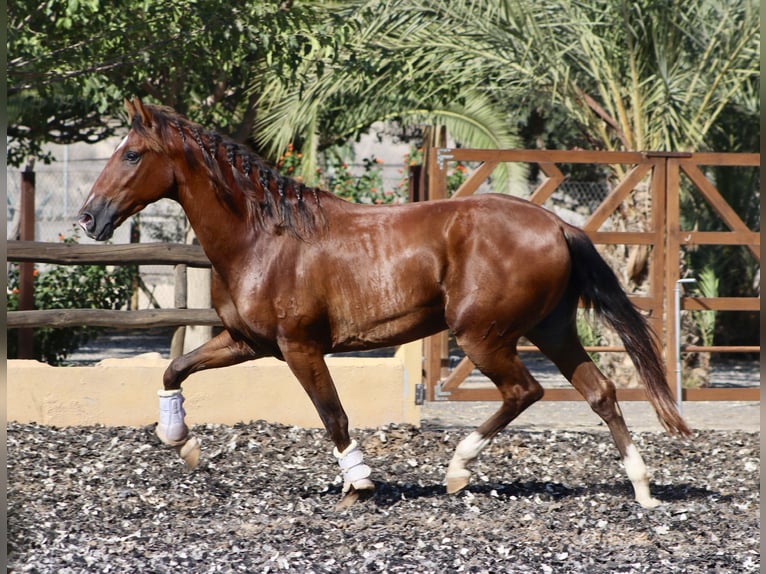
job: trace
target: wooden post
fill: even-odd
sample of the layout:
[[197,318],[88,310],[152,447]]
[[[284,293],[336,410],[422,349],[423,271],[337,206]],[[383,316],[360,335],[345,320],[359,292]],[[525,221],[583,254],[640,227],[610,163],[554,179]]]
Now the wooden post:
[[413,203],[421,201],[425,199],[423,196],[423,190],[421,186],[422,180],[422,165],[412,165],[408,167],[408,200]]
[[660,349],[671,347],[671,342],[664,333],[665,318],[663,312],[667,295],[665,291],[665,280],[667,251],[665,241],[666,226],[668,175],[668,163],[666,159],[662,159],[654,164],[651,181],[651,231],[654,236],[649,262],[649,294],[651,302],[651,310],[648,320],[654,332],[655,341]]
[[[212,298],[211,294],[212,282],[212,269],[190,268],[186,272],[186,299],[185,304],[190,308],[199,308],[208,309],[212,307]],[[187,353],[199,347],[212,338],[212,327],[208,325],[188,325],[185,330],[183,352]],[[187,243],[198,245],[198,241],[193,231],[189,229],[187,236]]]
[[[129,309],[136,310],[139,308],[139,280],[138,267],[136,267],[136,272],[131,281],[131,295],[129,303]],[[130,229],[130,244],[136,244],[140,243],[140,214],[138,214],[131,220]]]
[[[179,264],[175,266],[174,289],[174,306],[178,309],[187,309],[187,265],[183,264]],[[170,356],[171,360],[182,355],[184,349],[186,326],[180,326],[175,329],[171,342]]]
[[[35,235],[35,173],[30,163],[21,174],[21,194],[20,209],[21,213],[20,230],[20,240],[34,241]],[[19,266],[19,287],[20,291],[19,310],[34,310],[34,262],[21,262]],[[18,359],[32,359],[34,355],[34,345],[33,330],[29,328],[20,328],[18,332]]]
[[[437,158],[439,149],[447,146],[446,126],[427,126],[423,133],[423,162],[420,187],[422,196],[427,200],[444,199],[448,197],[446,187],[446,165],[439,165]],[[444,331],[425,339],[423,348],[426,391],[426,399],[433,401],[436,397],[436,385],[447,375],[448,351],[448,332]]]
[[423,164],[421,176],[421,190],[426,200],[443,199],[448,197],[446,186],[447,165],[439,165],[437,158],[439,148],[446,148],[447,142],[446,126],[428,126],[424,129],[423,136]]

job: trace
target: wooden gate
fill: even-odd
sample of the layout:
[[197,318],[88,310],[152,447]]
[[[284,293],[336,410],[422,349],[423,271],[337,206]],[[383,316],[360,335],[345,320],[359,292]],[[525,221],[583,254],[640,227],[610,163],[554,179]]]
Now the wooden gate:
[[[472,195],[501,162],[519,162],[536,164],[547,177],[527,198],[534,203],[543,205],[566,178],[557,164],[597,164],[613,166],[622,176],[605,199],[588,217],[583,228],[597,245],[611,244],[642,245],[649,249],[648,294],[629,297],[641,309],[645,311],[665,353],[668,381],[677,400],[679,391],[673,383],[680,376],[677,372],[676,316],[675,299],[680,277],[681,249],[693,245],[745,245],[760,263],[760,233],[748,228],[702,171],[699,166],[759,166],[761,154],[523,150],[450,149],[443,147],[427,148],[425,167],[428,199],[447,198],[446,174],[450,162],[478,162],[478,166],[452,197]],[[494,387],[466,388],[460,386],[475,367],[467,357],[450,370],[447,359],[447,332],[425,339],[424,350],[425,399],[430,400],[500,400],[500,394]],[[684,176],[727,226],[729,231],[712,232],[681,229],[680,220],[680,185]],[[645,231],[603,231],[602,226],[636,189],[639,184],[648,179],[650,204]],[[760,298],[706,298],[682,297],[681,310],[760,311]],[[681,400],[760,400],[759,388],[697,388],[681,390]],[[682,349],[687,352],[760,352],[760,346],[718,347],[688,346]],[[544,400],[582,400],[581,396],[572,388],[546,389]],[[646,400],[643,388],[618,389],[618,400]],[[623,347],[585,347],[590,352],[625,352]],[[533,346],[519,346],[521,352],[538,350]]]

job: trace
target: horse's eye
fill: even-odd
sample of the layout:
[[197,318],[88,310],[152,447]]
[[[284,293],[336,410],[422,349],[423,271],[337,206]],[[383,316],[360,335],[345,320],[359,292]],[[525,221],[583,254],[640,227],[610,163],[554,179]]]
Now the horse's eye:
[[124,159],[128,162],[132,164],[137,164],[141,157],[141,153],[131,150],[127,150],[124,155]]

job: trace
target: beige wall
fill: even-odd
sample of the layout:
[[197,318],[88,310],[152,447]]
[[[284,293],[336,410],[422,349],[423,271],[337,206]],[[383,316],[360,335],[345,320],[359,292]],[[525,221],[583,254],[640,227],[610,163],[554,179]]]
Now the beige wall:
[[[157,390],[162,388],[162,375],[169,361],[152,354],[129,359],[108,359],[92,367],[53,367],[34,361],[12,360],[7,363],[7,417],[8,421],[31,422],[56,426],[90,425],[94,424],[140,426],[156,422],[158,414]],[[230,424],[260,420],[304,427],[321,427],[321,423],[307,395],[284,363],[274,359],[263,359],[245,364],[202,372],[191,376],[183,385],[188,424],[215,423]],[[417,342],[401,347],[395,358],[328,358],[327,362],[352,428],[371,428],[390,423],[420,424],[420,407],[415,404],[415,384],[421,381],[421,344]]]

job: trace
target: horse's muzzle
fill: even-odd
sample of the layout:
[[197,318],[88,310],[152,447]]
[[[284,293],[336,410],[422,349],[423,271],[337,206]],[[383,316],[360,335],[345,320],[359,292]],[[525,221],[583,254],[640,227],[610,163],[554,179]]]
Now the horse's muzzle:
[[98,241],[104,241],[109,239],[112,237],[114,230],[114,226],[111,219],[107,218],[103,224],[99,225],[97,218],[90,211],[85,211],[80,216],[78,222],[83,231],[90,237]]

